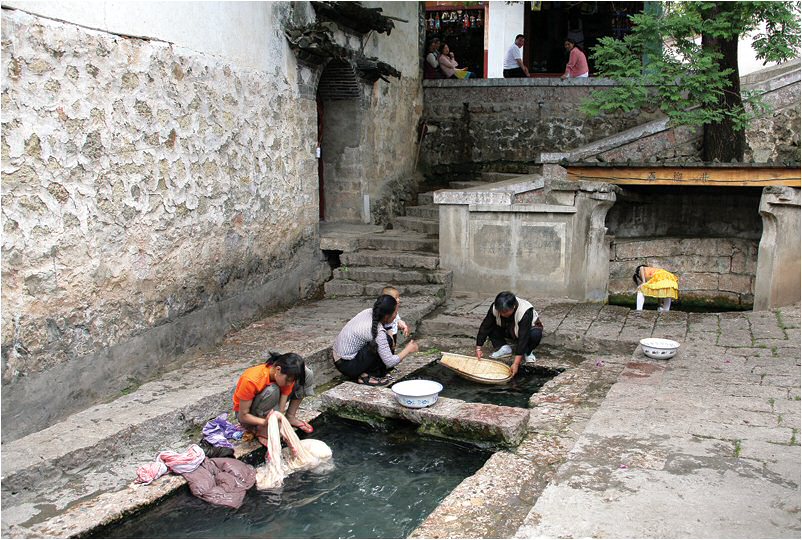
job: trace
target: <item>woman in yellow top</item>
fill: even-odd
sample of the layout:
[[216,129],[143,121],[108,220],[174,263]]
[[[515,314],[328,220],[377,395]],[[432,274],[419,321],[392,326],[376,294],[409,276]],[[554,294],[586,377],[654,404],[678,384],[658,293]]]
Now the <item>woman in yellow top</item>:
[[657,298],[659,303],[658,308],[658,312],[669,312],[672,299],[678,299],[678,278],[674,275],[667,271],[659,268],[642,265],[638,265],[633,276],[633,280],[637,287],[636,306],[636,310],[642,311],[646,296]]

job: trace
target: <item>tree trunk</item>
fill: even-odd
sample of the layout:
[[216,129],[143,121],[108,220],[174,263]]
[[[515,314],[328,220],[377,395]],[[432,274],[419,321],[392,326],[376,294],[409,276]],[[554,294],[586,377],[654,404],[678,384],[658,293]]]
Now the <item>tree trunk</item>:
[[[703,160],[708,161],[717,160],[721,162],[743,161],[746,144],[745,131],[737,131],[731,119],[726,119],[719,123],[705,125],[703,131]],[[722,57],[719,61],[719,70],[734,69],[729,76],[730,87],[726,89],[719,101],[719,106],[729,110],[742,107],[738,61],[738,36],[727,38],[714,38],[702,34],[702,48],[710,48],[721,53]],[[727,9],[726,4],[719,3],[715,11]]]

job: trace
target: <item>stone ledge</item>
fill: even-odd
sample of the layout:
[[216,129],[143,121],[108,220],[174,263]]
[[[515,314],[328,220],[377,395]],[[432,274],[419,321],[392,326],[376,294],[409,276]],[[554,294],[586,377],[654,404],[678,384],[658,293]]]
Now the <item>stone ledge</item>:
[[504,446],[515,446],[520,443],[525,435],[530,412],[525,409],[467,402],[448,398],[441,398],[432,406],[420,409],[405,408],[398,403],[390,389],[372,387],[351,383],[344,383],[324,393],[321,397],[321,408],[343,417],[365,422],[380,421],[386,418],[407,420],[421,426],[421,431],[428,434],[473,442],[481,442]]
[[601,78],[579,78],[563,80],[557,77],[555,78],[518,78],[510,79],[500,78],[457,80],[439,79],[423,80],[423,89],[493,88],[498,87],[565,87],[580,86],[585,87],[608,86],[619,86],[613,79]]
[[469,206],[469,212],[505,212],[540,213],[561,213],[572,214],[578,212],[575,206],[554,205],[546,204],[519,204],[503,205],[473,204]]

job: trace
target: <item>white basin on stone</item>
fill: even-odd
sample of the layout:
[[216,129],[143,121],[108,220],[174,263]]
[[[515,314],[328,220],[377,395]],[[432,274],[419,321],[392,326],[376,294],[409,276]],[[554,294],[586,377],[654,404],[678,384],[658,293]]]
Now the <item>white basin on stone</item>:
[[404,381],[394,384],[391,388],[398,402],[403,406],[410,408],[421,408],[433,405],[438,399],[439,393],[443,388],[442,384],[435,381],[421,379],[419,380],[410,380]]
[[646,338],[640,340],[640,344],[645,355],[651,358],[658,359],[668,359],[675,356],[680,345],[678,342],[672,340],[660,338]]

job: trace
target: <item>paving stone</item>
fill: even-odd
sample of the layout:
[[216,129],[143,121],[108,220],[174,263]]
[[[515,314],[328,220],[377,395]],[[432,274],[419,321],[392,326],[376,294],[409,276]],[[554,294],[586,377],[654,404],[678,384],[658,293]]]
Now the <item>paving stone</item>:
[[538,310],[540,317],[544,324],[549,326],[550,328],[557,329],[563,321],[572,308],[574,304],[566,303],[555,303]]
[[697,332],[712,332],[717,333],[719,330],[719,319],[717,314],[688,313],[688,320],[689,334]]
[[648,311],[633,311],[629,313],[624,327],[619,335],[619,340],[639,342],[643,338],[651,337],[655,322],[657,318],[657,313]]
[[653,330],[652,337],[657,337],[674,340],[684,344],[686,338],[687,328],[686,323],[669,323],[663,322],[662,318],[658,318],[658,319]]
[[586,337],[590,338],[605,339],[616,338],[620,333],[625,323],[630,309],[618,306],[614,306],[604,305],[598,316],[592,323],[586,332]]
[[560,324],[557,331],[563,333],[570,333],[574,332],[584,334],[594,321],[601,310],[602,305],[584,304],[576,304]]

